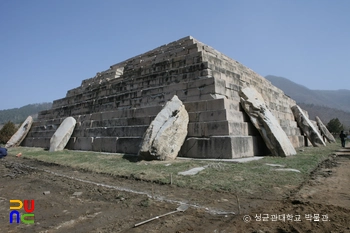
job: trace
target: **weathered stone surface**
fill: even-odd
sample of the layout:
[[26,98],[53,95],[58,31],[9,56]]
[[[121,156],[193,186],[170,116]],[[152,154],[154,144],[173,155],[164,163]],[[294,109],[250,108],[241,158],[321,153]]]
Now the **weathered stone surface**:
[[316,128],[303,111],[298,105],[296,105],[291,108],[298,125],[314,147],[320,146],[321,145],[326,146],[326,145],[323,140],[322,137]]
[[297,103],[260,75],[236,61],[190,36],[163,45],[110,66],[107,70],[97,73],[95,77],[83,80],[80,86],[68,91],[66,96],[53,102],[52,109],[40,112],[37,120],[21,145],[49,148],[50,144],[50,139],[65,118],[71,116],[77,120],[77,124],[66,148],[77,150],[83,149],[97,151],[129,153],[138,153],[139,146],[142,138],[149,125],[166,103],[175,95],[182,101],[189,115],[189,122],[187,138],[178,156],[214,158],[236,158],[270,154],[262,138],[240,106],[239,90],[246,84],[255,88],[263,97],[272,114],[276,117],[295,148],[304,145],[304,138],[297,127],[291,108]]
[[248,157],[254,157],[254,146],[253,142],[255,137],[249,136],[214,136],[209,138],[197,138],[191,137],[187,138],[180,152],[180,157],[199,158],[203,159],[207,158],[224,159],[228,159]]
[[326,127],[318,116],[316,116],[316,121],[319,128],[324,137],[330,142],[336,142],[334,136],[328,131],[327,127]]
[[163,108],[152,122],[144,135],[139,154],[142,158],[147,159],[172,160],[176,158],[186,137],[187,133],[187,128],[189,120],[189,117],[184,105],[182,103],[180,99],[175,95]]
[[195,175],[201,171],[208,167],[209,166],[205,166],[203,167],[199,167],[193,168],[189,170],[181,172],[178,172],[178,175],[182,175],[186,176],[191,175]]
[[51,136],[50,143],[50,147],[49,151],[60,151],[64,149],[70,138],[74,130],[76,124],[76,120],[72,117],[67,117],[61,124],[52,137]]
[[294,148],[286,134],[281,127],[278,121],[267,107],[263,98],[254,88],[250,87],[245,87],[240,90],[239,94],[241,97],[241,104],[246,112],[249,116],[254,126],[257,128],[266,144],[269,149],[274,156],[286,156],[295,155],[296,153]]
[[30,116],[27,117],[27,118],[22,124],[17,131],[10,139],[6,144],[5,147],[7,148],[19,146],[24,139],[28,133],[31,127],[33,122],[33,118]]

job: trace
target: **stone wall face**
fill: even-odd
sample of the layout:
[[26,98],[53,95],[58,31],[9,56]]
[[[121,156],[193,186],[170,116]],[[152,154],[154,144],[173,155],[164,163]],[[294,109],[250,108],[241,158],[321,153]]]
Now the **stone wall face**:
[[238,92],[245,85],[252,86],[259,91],[295,147],[301,147],[304,143],[304,139],[300,132],[290,108],[296,103],[267,80],[241,64],[191,37],[186,37],[125,61],[111,66],[108,70],[96,74],[94,78],[87,79],[82,82],[81,86],[68,91],[66,97],[55,101],[51,110],[42,111],[22,145],[29,146],[48,147],[50,139],[63,119],[72,115],[77,121],[77,125],[67,146],[68,149],[131,153],[137,153],[143,135],[149,125],[161,109],[164,104],[176,94],[184,104],[189,114],[188,136],[178,156],[214,158],[226,158],[247,157],[257,155],[263,155],[269,153],[258,132],[253,126],[239,104],[240,100]]

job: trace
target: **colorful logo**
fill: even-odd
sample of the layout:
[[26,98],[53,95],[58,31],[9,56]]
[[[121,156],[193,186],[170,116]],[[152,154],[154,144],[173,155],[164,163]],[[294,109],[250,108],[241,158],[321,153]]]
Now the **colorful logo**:
[[[21,222],[27,224],[34,224],[34,213],[31,213],[34,211],[35,205],[34,200],[24,200],[24,205],[23,202],[20,200],[10,200],[10,210],[12,210],[10,213],[9,217],[9,221],[12,225],[15,215],[16,223],[20,223]],[[22,214],[17,210],[19,210],[23,208],[26,213]],[[11,206],[11,204],[16,204],[16,206]],[[29,201],[30,203],[30,209],[29,206]]]

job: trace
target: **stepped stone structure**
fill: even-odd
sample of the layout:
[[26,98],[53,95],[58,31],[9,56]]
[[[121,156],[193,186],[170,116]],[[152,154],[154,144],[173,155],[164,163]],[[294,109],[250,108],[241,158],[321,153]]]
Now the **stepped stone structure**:
[[270,153],[261,137],[240,105],[239,90],[244,86],[254,87],[263,97],[268,108],[278,120],[294,147],[304,146],[304,139],[291,111],[291,107],[295,102],[267,80],[250,69],[210,47],[189,36],[111,66],[108,70],[98,73],[92,78],[82,81],[81,86],[68,91],[65,98],[54,101],[52,109],[40,112],[37,121],[33,123],[31,130],[22,145],[49,148],[50,140],[56,129],[65,118],[71,116],[75,118],[77,123],[71,138],[66,147],[67,149],[130,153],[138,153],[142,137],[151,122],[160,111],[163,105],[175,95],[182,101],[189,115],[188,134],[178,156],[200,158],[229,158],[248,157],[256,155],[265,155]]

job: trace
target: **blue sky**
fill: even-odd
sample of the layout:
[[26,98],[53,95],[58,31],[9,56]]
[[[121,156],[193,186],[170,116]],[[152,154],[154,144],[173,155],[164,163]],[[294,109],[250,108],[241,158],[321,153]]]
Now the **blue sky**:
[[48,102],[65,97],[67,91],[80,85],[82,80],[93,77],[96,73],[107,69],[112,65],[162,45],[189,35],[231,57],[263,76],[270,75],[282,76],[311,89],[329,90],[350,89],[350,4],[348,0],[218,0],[179,0],[175,1],[159,0],[43,0],[0,0],[0,87],[1,93],[0,110],[19,107],[34,103]]

